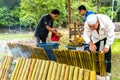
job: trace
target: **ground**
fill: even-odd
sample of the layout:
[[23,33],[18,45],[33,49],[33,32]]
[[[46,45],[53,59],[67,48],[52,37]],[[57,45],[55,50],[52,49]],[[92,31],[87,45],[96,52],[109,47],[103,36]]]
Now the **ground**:
[[[34,45],[33,33],[19,33],[15,34],[11,33],[13,34],[7,33],[1,33],[0,36],[0,61],[1,59],[4,55],[4,54],[9,55],[11,55],[6,52],[6,51],[8,48],[7,49],[6,44],[7,42],[11,42],[26,43],[32,45]],[[112,46],[112,54],[113,52],[112,57],[112,77],[113,79],[111,80],[120,80],[120,48],[119,50],[120,46],[120,33],[116,33],[116,38]],[[60,45],[61,44],[59,48],[62,49],[66,49],[65,45],[67,44],[69,40],[68,35],[68,30],[66,29],[60,29],[60,31],[63,35],[63,36],[60,41]]]

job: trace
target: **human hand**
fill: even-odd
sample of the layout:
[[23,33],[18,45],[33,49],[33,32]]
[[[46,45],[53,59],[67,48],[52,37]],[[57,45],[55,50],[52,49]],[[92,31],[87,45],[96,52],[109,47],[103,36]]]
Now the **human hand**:
[[92,42],[89,43],[89,48],[91,52],[96,51],[97,48],[96,45]]
[[62,37],[62,34],[58,32],[55,34],[59,37]]
[[102,51],[100,52],[104,53],[106,53],[110,50],[109,49],[104,47]]

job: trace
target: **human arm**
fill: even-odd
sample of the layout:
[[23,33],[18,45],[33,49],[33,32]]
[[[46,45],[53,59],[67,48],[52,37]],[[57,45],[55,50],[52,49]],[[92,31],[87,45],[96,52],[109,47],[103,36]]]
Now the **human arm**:
[[90,51],[96,51],[96,45],[92,42],[90,38],[91,36],[91,30],[88,25],[89,24],[85,23],[83,35],[83,38],[88,45],[89,43],[89,47]]
[[48,30],[53,33],[57,35],[59,37],[62,35],[60,33],[56,31],[48,25],[46,25],[47,30]]
[[102,51],[103,53],[107,53],[109,50],[109,49],[113,42],[115,37],[115,31],[114,33],[115,26],[111,19],[108,17],[106,18],[107,22],[106,20],[107,26],[106,30],[107,28],[107,38],[106,43]]

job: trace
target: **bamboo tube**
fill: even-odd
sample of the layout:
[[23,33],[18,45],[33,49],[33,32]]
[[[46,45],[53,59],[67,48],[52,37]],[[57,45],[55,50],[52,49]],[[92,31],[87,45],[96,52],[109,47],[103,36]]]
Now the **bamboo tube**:
[[18,74],[16,72],[19,66],[20,62],[20,58],[19,57],[16,63],[15,67],[13,71],[12,76],[10,80],[14,80],[15,79],[15,75]]
[[29,58],[28,63],[25,73],[23,80],[27,80],[28,78],[29,73],[30,71],[29,72],[30,68],[30,67],[32,59],[30,59]]
[[4,56],[4,57],[1,64],[0,69],[0,80],[1,80],[3,71],[3,67],[4,68],[7,61],[7,56]]
[[83,57],[82,55],[84,54],[80,51],[79,55],[80,65],[81,63],[81,68],[84,68]]
[[21,75],[20,80],[24,80],[25,72],[28,66],[29,59],[26,59],[26,62],[24,64]]
[[23,58],[22,63],[20,66],[21,67],[17,70],[19,70],[18,74],[19,72],[17,79],[15,80],[20,80],[21,76],[23,73],[23,69],[25,65],[26,60],[27,59]]
[[39,76],[40,71],[42,64],[43,60],[38,60],[37,58],[38,62],[35,64],[39,64],[38,65],[36,69],[36,71],[34,75],[35,75],[34,80],[37,80]]
[[72,58],[72,51],[69,51],[69,60],[70,58],[69,62],[70,60],[70,65],[73,65]]
[[90,80],[96,80],[96,72],[94,71],[90,71]]
[[34,80],[36,71],[38,66],[39,60],[37,59],[35,64],[34,69],[31,76],[31,80]]
[[50,66],[48,72],[47,79],[45,80],[50,80],[51,78],[51,74],[53,70],[53,67],[55,62],[51,61],[50,64]]
[[9,58],[10,57],[6,56],[6,61],[2,70],[1,80],[4,80],[4,76],[8,74],[6,74],[7,66],[8,62]]
[[64,50],[61,51],[62,63],[65,64],[66,63],[65,52]]
[[47,62],[43,60],[42,65],[40,71],[38,78],[38,80],[42,80],[43,73],[45,68],[46,63]]
[[60,77],[60,80],[64,80],[65,72],[66,68],[66,64],[62,64],[62,69]]
[[31,80],[32,74],[34,72],[34,68],[36,64],[37,60],[38,59],[32,59],[32,60],[29,73],[28,78],[27,80]]
[[70,66],[69,78],[68,80],[73,80],[74,70],[75,67],[74,66]]
[[70,66],[66,66],[65,74],[64,79],[64,80],[68,80],[69,78],[69,76]]
[[79,69],[79,73],[78,80],[84,80],[84,69]]
[[46,61],[46,63],[45,68],[43,73],[42,80],[46,80],[48,71],[49,70],[50,62],[51,61]]
[[8,63],[7,61],[6,65],[7,63],[6,67],[6,71],[4,75],[4,80],[7,80],[8,78],[11,67],[13,59],[13,57],[8,57],[8,61],[7,59]]
[[90,71],[89,70],[85,70],[84,73],[84,80],[89,80],[90,78]]
[[62,64],[58,64],[58,66],[56,76],[55,80],[60,80],[60,75],[62,68]]
[[83,68],[81,58],[80,54],[82,53],[79,51],[78,52],[78,56],[77,54],[78,58],[78,64],[80,68]]
[[78,64],[77,61],[78,63],[77,57],[78,52],[77,54],[77,52],[79,51],[75,51],[74,54],[75,65],[73,66],[78,66]]
[[69,60],[69,54],[68,56],[69,52],[68,50],[65,50],[65,54],[66,62],[69,66],[70,65]]
[[75,67],[73,78],[73,80],[78,80],[79,68],[80,67]]
[[105,57],[104,53],[99,53],[100,57],[99,56],[100,66],[100,71],[101,69],[100,74],[102,76],[106,76],[106,71],[105,64],[104,60],[105,62]]
[[20,68],[22,64],[23,58],[20,58],[18,66],[14,66],[16,67],[16,72],[14,73],[16,73],[13,79],[16,80],[17,80],[20,70]]
[[11,58],[11,57],[6,56],[7,59],[5,65],[3,69],[2,78],[0,79],[5,80],[8,78],[10,67],[9,68],[10,64],[9,66]]
[[58,65],[57,63],[54,63],[53,70],[51,77],[51,80],[55,80],[56,75],[57,71]]
[[27,59],[24,67],[22,76],[21,77],[22,80],[27,80],[27,76],[29,72],[28,69],[29,71],[31,60],[29,59]]

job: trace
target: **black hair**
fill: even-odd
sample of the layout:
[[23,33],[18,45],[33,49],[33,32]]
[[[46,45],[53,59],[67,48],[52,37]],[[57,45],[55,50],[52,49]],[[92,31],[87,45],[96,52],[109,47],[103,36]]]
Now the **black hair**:
[[80,10],[86,10],[86,7],[84,5],[80,5],[78,8],[78,10],[82,11]]
[[52,14],[56,14],[60,15],[60,11],[57,9],[55,9],[51,11]]

